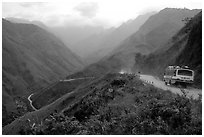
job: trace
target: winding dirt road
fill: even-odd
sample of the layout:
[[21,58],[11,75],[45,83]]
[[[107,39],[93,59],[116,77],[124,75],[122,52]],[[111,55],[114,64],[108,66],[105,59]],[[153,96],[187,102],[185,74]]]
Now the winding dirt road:
[[[60,82],[67,82],[81,79],[94,78],[92,77],[86,77],[84,78],[79,78],[73,79],[69,79],[65,80],[67,79],[63,80],[60,80]],[[30,105],[33,109],[33,110],[37,111],[38,109],[35,108],[32,103],[32,100],[30,99],[31,97],[34,93],[31,94],[27,97],[29,98],[27,98],[30,103]]]
[[[176,87],[164,85],[166,84],[162,81],[158,79],[160,78],[155,78],[154,76],[148,75],[140,75],[140,79],[146,83],[148,83],[156,87],[164,90],[168,90],[174,93],[176,93],[180,95],[184,93],[181,92],[181,89]],[[186,88],[184,89],[187,94],[187,97],[191,97],[192,95],[193,99],[197,99],[199,96],[199,94],[202,95],[202,90],[200,89],[190,88]]]
[[29,95],[28,99],[30,103],[30,105],[33,109],[34,110],[36,111],[37,110],[32,104],[32,100],[30,99],[33,94],[33,93],[30,95]]
[[86,78],[81,78],[71,79],[65,80],[67,79],[63,80],[60,80],[60,82],[67,82],[75,80],[85,79],[90,78],[94,78],[92,77],[84,77]]

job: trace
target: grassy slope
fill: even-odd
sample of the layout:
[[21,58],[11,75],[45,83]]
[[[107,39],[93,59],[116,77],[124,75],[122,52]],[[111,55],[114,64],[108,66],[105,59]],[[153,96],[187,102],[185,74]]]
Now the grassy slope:
[[3,129],[3,134],[18,134],[20,130],[26,128],[23,126],[28,126],[28,121],[26,120],[30,119],[32,123],[38,123],[50,114],[56,111],[58,112],[69,106],[75,102],[79,100],[86,94],[92,91],[88,91],[84,89],[90,88],[91,83],[94,85],[94,80],[93,82],[87,82],[90,84],[84,83],[86,84],[82,84],[78,87],[73,92],[66,94],[60,98],[59,98],[52,103],[42,108],[37,111],[29,112],[23,116],[15,120],[10,124],[6,125]]
[[70,81],[60,81],[56,83],[55,82],[52,86],[45,89],[39,91],[32,96],[33,105],[38,109],[43,107],[44,106],[48,105],[64,95],[71,92],[79,86],[79,85],[87,83],[91,81],[92,79],[93,78],[88,78],[86,79],[81,79]]
[[[184,120],[181,118],[186,118],[193,117],[187,123],[190,127],[194,120],[195,130],[191,130],[191,134],[200,134],[200,127],[199,123],[201,120],[201,106],[197,100],[197,102],[183,97],[178,97],[170,92],[157,89],[149,85],[145,85],[136,77],[132,75],[109,74],[105,76],[89,83],[90,84],[82,85],[73,92],[67,94],[49,105],[44,107],[37,111],[26,114],[23,118],[16,120],[11,124],[7,126],[3,130],[3,134],[177,134],[188,134],[190,132],[184,132],[188,127],[184,126],[185,122],[180,124],[176,127],[172,127],[171,125],[178,120]],[[172,117],[179,109],[179,118]],[[31,128],[32,122],[37,124],[35,128]],[[166,129],[157,130],[155,129],[160,126]],[[168,122],[171,118],[173,122],[170,125]],[[53,113],[55,112],[55,117],[53,120]],[[153,120],[152,115],[157,118]],[[135,129],[136,126],[139,126],[138,130]],[[150,126],[153,121],[154,126]],[[31,122],[26,121],[29,118]],[[156,123],[161,119],[160,123]],[[169,128],[164,127],[169,125]],[[187,104],[191,106],[186,106]]]

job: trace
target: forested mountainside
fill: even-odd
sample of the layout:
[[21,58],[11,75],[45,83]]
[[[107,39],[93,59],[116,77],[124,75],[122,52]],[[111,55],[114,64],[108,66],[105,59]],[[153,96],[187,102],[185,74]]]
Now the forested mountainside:
[[3,110],[3,123],[5,122],[4,120],[9,121],[9,116],[11,115],[18,114],[17,105],[18,107],[19,97],[22,99],[23,96],[26,96],[38,89],[42,88],[55,81],[63,78],[67,75],[71,74],[79,70],[83,67],[83,63],[78,56],[77,56],[63,44],[60,40],[50,33],[37,26],[30,24],[24,24],[12,23],[2,18],[2,82],[2,88]]
[[138,53],[135,57],[135,69],[143,72],[161,76],[164,72],[165,67],[169,65],[180,65],[178,66],[186,65],[188,66],[195,71],[195,85],[200,87],[201,89],[202,83],[202,11],[193,18],[189,21],[187,23],[175,36],[173,36],[166,46],[153,53],[147,56],[144,56]]
[[[171,8],[165,8],[158,13],[150,17],[140,28],[136,33],[132,35],[128,38],[117,48],[113,51],[112,55],[118,54],[119,55],[124,54],[122,58],[135,53],[148,54],[164,46],[168,41],[172,37],[185,25],[185,21],[184,23],[185,18],[189,18],[193,17],[197,14],[198,14],[200,10],[179,9]],[[126,58],[124,59],[131,60],[133,59],[131,58],[135,56],[131,56],[130,58]],[[132,64],[132,62],[130,62],[128,65]]]
[[[202,10],[177,9],[171,8],[167,8],[163,10],[162,10],[158,13],[150,17],[140,28],[136,33],[132,35],[128,38],[120,45],[115,49],[114,49],[112,53],[102,59],[98,62],[90,65],[80,72],[75,74],[76,75],[100,75],[111,71],[115,71],[117,72],[123,69],[127,71],[136,72],[135,64],[137,64],[137,61],[140,61],[140,59],[137,60],[135,56],[139,53],[142,55],[147,55],[153,52],[159,52],[157,51],[163,52],[163,50],[167,48],[172,46],[169,41],[171,41],[172,37],[176,37],[173,35],[176,35],[178,31],[184,27],[186,22],[184,20],[187,18],[191,18]],[[149,67],[150,70],[153,67]],[[143,69],[142,67],[139,68]],[[158,67],[160,67],[159,64]]]

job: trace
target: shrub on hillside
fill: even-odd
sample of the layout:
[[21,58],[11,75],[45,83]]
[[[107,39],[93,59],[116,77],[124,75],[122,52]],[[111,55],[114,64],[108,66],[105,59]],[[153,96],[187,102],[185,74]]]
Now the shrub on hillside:
[[[28,128],[21,132],[21,134],[82,134],[109,135],[124,134],[126,135],[139,134],[202,134],[202,102],[201,97],[197,100],[186,98],[185,92],[182,96],[175,95],[170,92],[157,89],[151,86],[144,86],[136,81],[134,86],[128,85],[131,83],[126,79],[115,79],[110,83],[104,84],[99,86],[95,85],[93,91],[74,105],[74,107],[67,109],[65,115],[59,114],[52,114],[39,124],[29,124]],[[122,103],[118,102],[121,98],[124,99]],[[128,100],[126,104],[124,98]],[[134,101],[129,101],[128,99],[132,99]],[[127,95],[132,97],[127,98]]]

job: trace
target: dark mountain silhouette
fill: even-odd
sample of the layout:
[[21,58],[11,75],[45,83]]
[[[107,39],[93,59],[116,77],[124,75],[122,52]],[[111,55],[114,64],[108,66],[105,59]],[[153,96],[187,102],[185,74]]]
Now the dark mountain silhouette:
[[12,112],[17,113],[16,106],[16,98],[26,96],[30,94],[34,90],[44,87],[51,83],[64,77],[75,72],[83,67],[83,63],[78,56],[77,56],[63,44],[60,40],[50,33],[43,29],[35,25],[29,24],[24,24],[12,23],[4,19],[2,21],[2,85],[3,111],[3,119],[6,120],[8,115]]

